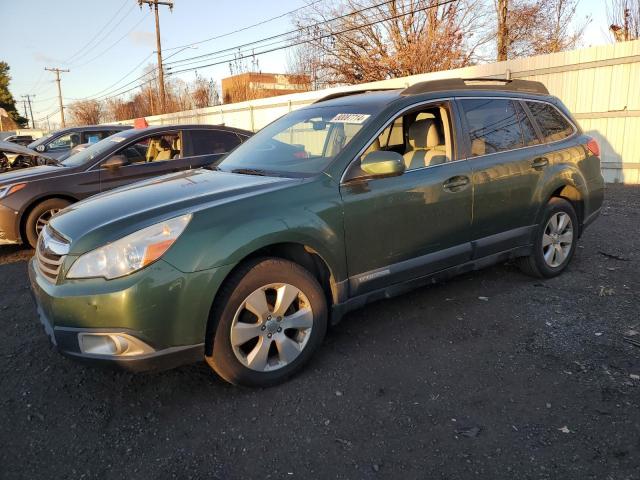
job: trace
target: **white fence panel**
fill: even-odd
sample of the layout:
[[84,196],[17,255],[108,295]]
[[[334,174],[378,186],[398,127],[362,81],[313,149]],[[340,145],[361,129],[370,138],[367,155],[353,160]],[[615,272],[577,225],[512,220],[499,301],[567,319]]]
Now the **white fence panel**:
[[[536,80],[543,82],[552,94],[558,96],[574,114],[584,130],[599,140],[601,146],[603,174],[608,182],[640,183],[640,40],[577,50],[407,77],[359,85],[302,93],[155,116],[147,117],[149,125],[194,123],[199,124],[222,124],[255,131],[290,111],[312,103],[316,100],[331,93],[351,90],[383,88],[404,88],[417,82],[447,78],[493,77],[502,78],[509,74],[513,78]],[[130,125],[133,120],[119,122]]]

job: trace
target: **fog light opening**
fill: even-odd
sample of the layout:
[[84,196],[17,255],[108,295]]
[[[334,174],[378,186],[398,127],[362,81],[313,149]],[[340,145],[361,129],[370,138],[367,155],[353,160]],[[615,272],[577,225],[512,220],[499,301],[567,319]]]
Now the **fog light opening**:
[[136,338],[124,333],[85,333],[83,332],[78,334],[78,339],[81,352],[85,354],[108,356],[125,356],[140,355],[153,352],[153,348]]

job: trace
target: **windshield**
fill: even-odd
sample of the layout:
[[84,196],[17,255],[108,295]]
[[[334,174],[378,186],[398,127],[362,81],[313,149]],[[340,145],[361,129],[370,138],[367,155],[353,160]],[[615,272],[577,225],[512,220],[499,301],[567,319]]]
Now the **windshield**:
[[53,134],[48,134],[28,144],[27,147],[31,149],[35,149],[38,145],[45,143],[47,140],[51,138]]
[[240,173],[269,174],[288,176],[308,176],[320,173],[349,143],[356,134],[367,124],[372,112],[364,110],[362,106],[342,106],[306,108],[288,114],[261,130],[226,157],[217,167],[223,171],[236,171]]
[[95,159],[100,155],[108,150],[118,143],[113,141],[111,136],[94,144],[76,153],[72,153],[69,157],[61,161],[60,165],[67,167],[75,167],[80,166]]

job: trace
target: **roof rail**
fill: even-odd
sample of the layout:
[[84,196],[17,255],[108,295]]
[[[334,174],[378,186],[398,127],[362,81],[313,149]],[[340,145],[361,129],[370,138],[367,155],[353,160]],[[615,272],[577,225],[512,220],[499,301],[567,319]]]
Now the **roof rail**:
[[515,79],[515,80],[488,78],[469,78],[468,79],[456,78],[419,82],[403,90],[401,94],[405,96],[446,90],[484,90],[507,91],[548,95],[549,93],[546,87],[541,82]]
[[379,88],[375,89],[371,88],[372,89],[365,89],[345,91],[333,93],[319,99],[313,102],[314,104],[334,99],[363,93],[379,91],[383,91],[398,90],[397,88]]

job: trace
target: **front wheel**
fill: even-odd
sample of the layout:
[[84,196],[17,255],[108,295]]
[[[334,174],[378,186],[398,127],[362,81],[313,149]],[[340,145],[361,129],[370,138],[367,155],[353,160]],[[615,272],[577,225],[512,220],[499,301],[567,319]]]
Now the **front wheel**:
[[327,328],[327,306],[324,293],[317,281],[307,270],[292,262],[283,259],[267,258],[251,262],[238,269],[223,286],[212,313],[212,322],[216,322],[215,335],[211,328],[207,335],[214,335],[212,355],[206,357],[208,364],[223,378],[233,384],[257,387],[269,386],[283,381],[301,369],[321,343]]
[[573,205],[568,201],[562,198],[554,197],[547,203],[541,224],[537,228],[532,255],[518,259],[518,265],[523,272],[530,275],[543,278],[549,278],[559,275],[568,265],[575,251],[578,235],[578,220]]
[[42,230],[48,223],[53,216],[61,210],[70,205],[69,201],[58,198],[53,198],[44,201],[38,204],[32,209],[27,218],[24,225],[26,238],[27,243],[33,248],[36,248],[38,238]]

